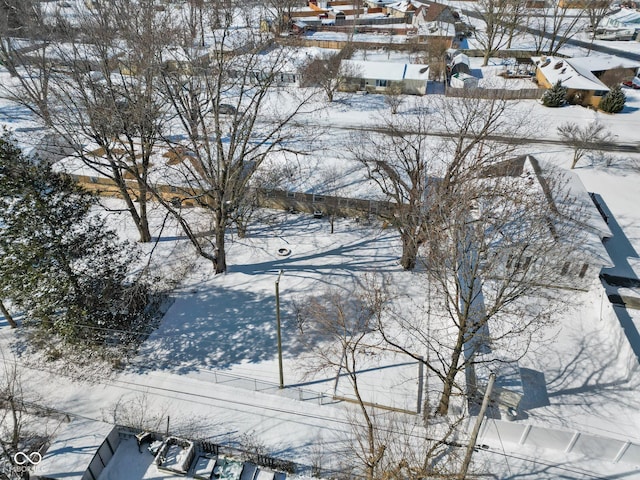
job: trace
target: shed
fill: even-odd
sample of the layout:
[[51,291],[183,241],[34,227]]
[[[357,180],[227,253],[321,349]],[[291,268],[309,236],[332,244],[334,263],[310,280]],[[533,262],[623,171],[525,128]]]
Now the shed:
[[308,28],[308,24],[306,22],[298,20],[293,23],[291,29],[294,34],[302,34],[306,32]]
[[462,72],[458,72],[451,75],[450,80],[450,87],[455,88],[478,88],[478,78],[466,73]]

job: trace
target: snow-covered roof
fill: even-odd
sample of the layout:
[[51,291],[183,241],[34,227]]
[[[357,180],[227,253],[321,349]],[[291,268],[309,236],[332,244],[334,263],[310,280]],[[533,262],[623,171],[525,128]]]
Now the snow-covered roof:
[[[614,236],[611,230],[598,211],[583,183],[575,172],[567,170],[562,170],[562,181],[556,189],[551,189],[550,194],[555,205],[559,207],[564,203],[568,203],[568,211],[575,212],[576,217],[581,219],[584,223],[583,231],[585,235],[581,253],[587,253],[591,259],[592,263],[601,267],[610,268],[614,265],[601,240]],[[525,166],[533,171],[539,170],[540,176],[539,180],[546,179],[552,183],[557,180],[558,172],[552,163],[548,164],[528,155]],[[567,208],[558,208],[562,211],[567,211]]]
[[619,57],[612,55],[593,55],[586,57],[560,58],[551,56],[541,57],[532,57],[533,61],[542,72],[550,83],[554,84],[560,81],[563,86],[571,89],[608,91],[610,89],[592,73],[610,70],[620,67],[634,69],[640,67],[640,62]]
[[83,419],[77,419],[68,424],[56,437],[54,441],[48,449],[42,460],[37,466],[37,472],[38,476],[52,479],[81,480],[85,478],[85,473],[99,448],[110,433],[114,430],[114,426],[106,423]]
[[640,27],[640,12],[633,9],[624,8],[619,11],[613,14],[607,16],[603,18],[600,25],[603,27],[611,26],[618,27]]
[[573,67],[571,63],[567,59],[550,56],[545,57],[532,57],[532,59],[545,76],[549,83],[554,84],[560,81],[562,85],[570,89],[585,90],[608,91],[608,87],[595,77],[592,72],[583,68],[577,69]]
[[593,72],[604,71],[622,67],[623,68],[636,68],[640,67],[640,61],[623,58],[612,55],[592,55],[594,56],[569,58],[567,60],[576,70]]
[[341,64],[346,70],[357,72],[358,76],[364,78],[394,81],[409,80],[428,80],[429,74],[429,68],[427,65],[390,62],[378,62],[354,60],[343,60]]
[[427,23],[418,23],[417,26],[419,35],[424,36],[453,37],[455,34],[455,25],[451,23],[436,21],[432,21]]
[[450,62],[451,67],[458,64],[462,63],[467,65],[468,66],[470,65],[470,61],[468,56],[465,54],[460,52],[456,52],[453,56]]
[[421,3],[410,1],[412,0],[405,0],[398,2],[387,5],[387,7],[400,12],[408,12],[413,11],[417,8],[422,5]]

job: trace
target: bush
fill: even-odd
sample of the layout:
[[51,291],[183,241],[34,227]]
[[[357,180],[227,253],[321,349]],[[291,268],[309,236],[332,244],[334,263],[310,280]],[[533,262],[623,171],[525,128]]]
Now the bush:
[[621,85],[616,85],[603,97],[600,103],[599,108],[603,111],[607,113],[618,113],[623,110],[626,101],[626,97],[620,86]]
[[567,93],[567,88],[561,85],[559,80],[553,87],[545,92],[542,97],[542,102],[544,106],[551,107],[560,107],[564,105],[566,101]]

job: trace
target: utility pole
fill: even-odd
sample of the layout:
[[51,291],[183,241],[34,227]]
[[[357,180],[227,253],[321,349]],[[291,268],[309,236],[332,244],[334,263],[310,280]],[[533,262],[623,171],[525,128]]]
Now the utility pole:
[[489,401],[495,380],[495,373],[491,373],[489,379],[481,408],[472,432],[466,452],[459,478],[461,480],[465,480],[470,463],[473,451],[475,447],[478,435]]
[[282,353],[281,332],[280,305],[279,288],[279,284],[281,277],[283,273],[283,270],[280,270],[278,277],[275,283],[276,307],[277,334],[278,361],[279,367],[279,388],[282,389],[284,388],[283,370]]

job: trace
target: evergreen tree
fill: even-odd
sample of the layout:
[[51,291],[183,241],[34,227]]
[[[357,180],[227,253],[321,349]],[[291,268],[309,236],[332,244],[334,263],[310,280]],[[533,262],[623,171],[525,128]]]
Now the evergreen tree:
[[120,241],[114,232],[107,229],[102,218],[90,212],[97,199],[80,188],[69,178],[53,171],[48,163],[33,161],[25,157],[6,135],[0,141],[0,298],[10,300],[12,307],[24,312],[24,324],[34,326],[51,334],[56,334],[71,343],[81,342],[98,344],[113,340],[113,329],[124,331],[138,328],[138,322],[143,321],[145,308],[149,300],[149,291],[143,282],[131,280],[130,269],[137,256],[135,246]]
[[610,91],[603,97],[600,103],[599,108],[603,111],[609,113],[618,113],[623,110],[626,101],[626,97],[619,84],[612,87]]
[[563,86],[559,80],[552,88],[545,91],[542,97],[542,101],[544,106],[551,107],[559,107],[564,105],[566,101],[567,92],[567,88]]

